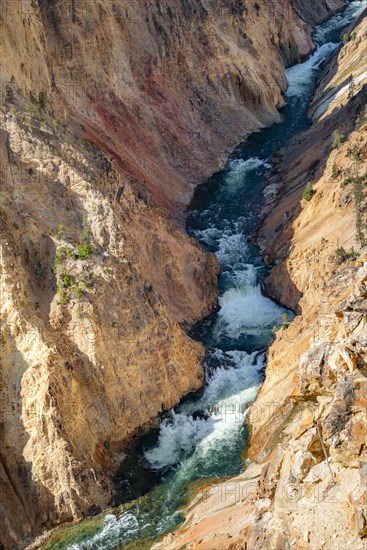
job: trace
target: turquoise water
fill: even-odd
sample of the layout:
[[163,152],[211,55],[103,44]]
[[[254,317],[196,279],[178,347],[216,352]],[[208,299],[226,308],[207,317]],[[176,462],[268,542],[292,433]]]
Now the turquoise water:
[[[187,230],[217,256],[221,266],[219,311],[196,326],[191,335],[204,342],[207,348],[205,386],[200,394],[186,399],[162,419],[160,428],[135,443],[128,466],[122,468],[116,481],[123,505],[77,525],[63,529],[44,548],[62,550],[116,550],[137,541],[135,548],[150,548],[153,541],[182,521],[181,509],[185,502],[189,486],[195,481],[210,480],[237,474],[243,469],[241,454],[249,438],[245,421],[249,405],[255,398],[262,381],[265,367],[265,351],[271,339],[273,327],[281,324],[284,310],[262,295],[259,282],[266,271],[257,249],[251,243],[251,235],[258,221],[262,202],[262,192],[266,184],[263,172],[271,167],[272,154],[299,131],[308,127],[307,109],[321,65],[337,48],[341,30],[355,18],[367,5],[365,1],[350,3],[344,13],[336,16],[316,30],[317,50],[307,61],[288,70],[287,106],[282,110],[283,121],[260,132],[238,147],[231,156],[224,170],[215,174],[197,190],[191,206]],[[147,493],[131,501],[142,492]]]

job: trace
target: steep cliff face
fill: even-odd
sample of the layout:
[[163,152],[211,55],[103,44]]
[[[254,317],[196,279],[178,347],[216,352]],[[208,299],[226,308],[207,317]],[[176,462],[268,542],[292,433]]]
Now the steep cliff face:
[[[2,178],[1,235],[2,271],[1,279],[2,351],[1,383],[2,403],[1,463],[2,495],[1,504],[2,542],[12,549],[36,534],[40,525],[45,527],[89,513],[111,502],[112,490],[109,480],[123,458],[123,446],[138,429],[178,402],[185,393],[198,390],[202,382],[202,347],[189,340],[174,318],[191,322],[202,308],[210,308],[215,301],[216,262],[181,233],[155,208],[138,196],[138,191],[127,182],[119,202],[114,197],[122,182],[112,170],[107,176],[98,167],[92,154],[60,140],[47,116],[40,129],[37,121],[31,131],[25,125],[26,116],[18,101],[16,114],[2,116],[1,155]],[[135,251],[143,239],[147,268],[166,269],[166,279],[162,276],[161,285],[166,283],[169,305],[136,260]]]
[[[307,21],[308,2],[297,3],[297,14],[293,2],[217,2],[193,0],[189,2],[51,2],[6,2],[1,14],[1,202],[2,304],[1,425],[0,476],[2,489],[0,542],[7,548],[23,548],[36,534],[61,522],[82,517],[112,503],[111,477],[123,457],[124,444],[162,411],[175,405],[184,394],[198,389],[202,382],[202,346],[189,340],[183,330],[216,307],[216,260],[188,237],[171,216],[186,206],[195,184],[219,165],[227,150],[252,131],[279,118],[276,108],[284,102],[281,93],[285,86],[284,65],[299,61],[313,46]],[[326,5],[338,10],[344,2],[319,1],[321,19],[326,16]]]
[[[84,138],[98,144],[116,158],[122,171],[148,188],[157,202],[171,211],[176,211],[188,202],[195,184],[216,169],[225,152],[237,144],[239,140],[265,124],[276,121],[279,117],[276,107],[283,103],[281,92],[285,86],[284,64],[294,63],[307,54],[313,46],[310,36],[311,27],[295,12],[292,2],[264,1],[257,2],[204,0],[143,2],[118,0],[105,2],[32,2],[10,3],[2,26],[3,60],[3,80],[14,78],[26,92],[46,91],[55,110],[62,119]],[[321,18],[326,15],[327,0],[319,0]],[[307,2],[298,2],[298,10],[301,15],[306,11]],[[345,2],[338,0],[333,7],[340,8]]]
[[[287,398],[294,390],[295,367],[300,357],[333,321],[334,310],[342,300],[346,298],[354,281],[355,260],[365,254],[366,184],[367,150],[366,88],[367,76],[364,72],[367,47],[365,31],[366,19],[365,14],[348,35],[352,37],[334,59],[321,81],[310,110],[313,120],[312,127],[281,153],[276,169],[281,177],[275,176],[271,185],[273,193],[258,236],[258,241],[264,255],[275,264],[265,284],[265,291],[299,313],[289,329],[283,332],[271,348],[268,375],[258,398],[259,404],[274,400],[273,419],[256,417],[253,423],[253,444],[250,453],[259,456],[266,455],[266,449],[277,428],[282,426],[284,419],[293,408],[293,402]],[[305,194],[306,185],[311,190]],[[350,263],[350,271],[344,267]],[[280,400],[274,396],[283,394]]]
[[[337,55],[321,81],[311,109],[314,119],[313,126],[296,139],[288,149],[280,152],[275,175],[266,194],[270,201],[258,237],[263,254],[275,265],[265,285],[268,293],[299,312],[292,323],[278,332],[269,352],[265,382],[249,414],[251,442],[248,452],[248,467],[242,475],[200,492],[190,505],[184,527],[153,547],[172,550],[191,545],[198,549],[256,549],[268,548],[325,549],[364,548],[367,531],[366,502],[366,386],[367,366],[366,316],[367,293],[366,222],[367,119],[365,90],[366,20],[364,16],[349,33],[350,39]],[[308,181],[314,185],[304,192]]]

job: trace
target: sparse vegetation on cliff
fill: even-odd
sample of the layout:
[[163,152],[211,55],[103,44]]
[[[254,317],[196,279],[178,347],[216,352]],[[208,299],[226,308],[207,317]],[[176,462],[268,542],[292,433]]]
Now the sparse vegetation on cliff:
[[71,287],[74,282],[74,280],[73,276],[67,273],[65,273],[61,275],[61,280],[63,288],[67,288]]
[[12,84],[10,83],[8,84],[7,84],[5,89],[6,93],[6,101],[10,103],[14,103],[15,99],[15,96]]
[[291,322],[289,315],[287,312],[284,312],[282,315],[282,329],[284,330],[288,328]]
[[331,174],[331,178],[334,180],[336,180],[340,177],[341,173],[341,169],[337,166],[336,162],[334,162],[332,168]]
[[79,299],[83,296],[84,292],[83,291],[79,286],[74,286],[72,290],[75,298],[78,299]]
[[69,303],[70,299],[68,293],[66,289],[62,287],[59,287],[58,290],[58,298],[57,303],[60,305],[66,305]]
[[309,181],[306,186],[303,192],[302,196],[307,202],[311,201],[312,198],[316,192],[315,191],[313,188],[312,184]]
[[338,149],[346,139],[344,134],[338,129],[337,129],[333,132],[332,139],[332,148],[334,149]]
[[343,183],[344,186],[350,183],[353,183],[353,190],[355,211],[356,227],[356,239],[362,247],[366,245],[367,241],[366,236],[366,232],[367,226],[364,217],[366,194],[365,183],[367,180],[367,173],[362,176],[359,175],[360,170],[363,159],[364,152],[360,143],[354,142],[347,147],[346,157],[352,161],[351,174]]
[[89,259],[93,253],[93,249],[90,244],[86,243],[81,243],[83,244],[78,244],[75,248],[75,252],[76,258],[84,261],[85,260]]
[[349,260],[356,260],[358,257],[358,253],[352,248],[351,250],[347,251],[342,247],[340,247],[336,249],[335,254],[335,259],[336,263],[340,265],[341,264]]

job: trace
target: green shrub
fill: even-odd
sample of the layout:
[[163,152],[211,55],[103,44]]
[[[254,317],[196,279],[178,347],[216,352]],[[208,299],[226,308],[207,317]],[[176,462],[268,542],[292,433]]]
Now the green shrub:
[[34,106],[31,101],[27,101],[26,108],[27,113],[34,117],[35,114],[35,110]]
[[38,103],[37,101],[38,107],[42,110],[44,110],[46,105],[46,94],[44,91],[40,91],[38,97]]
[[362,161],[363,153],[363,151],[361,147],[356,143],[352,143],[348,148],[347,150],[346,157],[351,159],[357,163],[358,164]]
[[54,260],[53,265],[54,271],[57,271],[60,266],[67,258],[72,256],[73,254],[72,250],[68,247],[66,246],[62,246],[57,249]]
[[332,148],[334,149],[338,149],[342,144],[345,140],[345,135],[338,129],[337,129],[333,132],[332,137]]
[[282,329],[284,330],[288,328],[290,324],[290,321],[289,316],[287,312],[284,312],[282,315]]
[[93,253],[93,249],[90,244],[86,243],[81,243],[83,244],[78,244],[75,248],[75,253],[77,258],[81,260],[86,260],[90,258],[90,257]]
[[351,176],[348,176],[347,178],[343,180],[342,185],[343,188],[350,184],[355,182],[355,178]]
[[46,94],[44,91],[40,91],[38,95],[38,97],[36,97],[32,91],[29,94],[30,100],[31,102],[34,106],[38,107],[39,111],[41,111],[45,109],[46,103]]
[[56,237],[60,239],[64,239],[65,237],[65,226],[63,225],[59,225],[57,230]]
[[72,290],[74,297],[77,299],[81,298],[83,295],[84,294],[82,289],[78,286],[75,286]]
[[338,179],[341,174],[341,170],[337,165],[335,161],[332,167],[331,178],[334,180]]
[[67,288],[71,287],[74,282],[74,280],[73,276],[67,273],[65,273],[61,275],[61,283],[63,287],[63,288]]
[[5,89],[6,91],[6,100],[10,103],[14,103],[15,99],[14,91],[11,85],[12,84],[7,84]]
[[57,303],[60,305],[66,305],[68,302],[69,304],[69,297],[67,292],[66,289],[61,287],[61,288],[58,289],[58,299]]
[[340,247],[336,249],[335,256],[336,261],[339,265],[349,260],[354,260],[358,258],[358,253],[355,252],[353,248],[349,251],[347,251],[342,247]]
[[312,198],[314,196],[315,192],[311,183],[307,183],[302,195],[302,198],[309,202]]
[[344,33],[342,37],[342,40],[343,44],[347,44],[349,42],[350,36],[348,33]]

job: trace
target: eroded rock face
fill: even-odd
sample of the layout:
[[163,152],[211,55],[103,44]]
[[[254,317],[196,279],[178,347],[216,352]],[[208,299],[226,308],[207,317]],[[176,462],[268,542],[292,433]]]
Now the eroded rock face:
[[[282,92],[286,85],[284,66],[294,63],[306,56],[313,47],[310,26],[301,19],[305,6],[298,5],[300,16],[295,11],[292,2],[264,1],[259,2],[206,0],[142,2],[138,0],[56,2],[51,3],[40,0],[36,2],[11,3],[9,16],[2,28],[2,42],[5,48],[3,71],[4,80],[13,76],[26,92],[50,91],[59,116],[85,139],[98,144],[116,158],[123,173],[145,185],[151,192],[155,201],[176,214],[190,199],[194,186],[216,169],[229,150],[250,133],[267,124],[279,120],[277,107],[283,104]],[[325,0],[315,3],[326,6]]]
[[[22,547],[42,529],[97,511],[113,502],[111,478],[124,456],[124,446],[138,430],[155,420],[158,413],[175,405],[184,394],[200,389],[203,379],[202,365],[203,347],[188,338],[177,321],[189,323],[216,304],[216,267],[214,259],[181,233],[159,210],[138,197],[138,190],[126,181],[123,194],[117,203],[115,195],[122,181],[113,170],[107,176],[100,171],[91,153],[65,142],[52,132],[48,116],[42,130],[35,126],[31,133],[25,130],[23,114],[19,109],[16,117],[2,114],[1,153],[2,179],[5,183],[1,215],[2,230],[1,237],[2,268],[1,281],[2,316],[1,413],[1,472],[2,494],[0,512],[2,528],[0,539],[7,548]],[[78,242],[94,251],[82,257],[77,257]],[[171,275],[166,278],[160,271],[171,266]],[[181,291],[170,298],[177,281]],[[139,261],[139,248],[148,266]],[[154,265],[157,261],[157,273],[148,276]]]
[[323,2],[318,2],[314,4],[300,0],[294,0],[294,5],[296,10],[304,20],[311,24],[314,24],[327,19],[330,17],[330,13],[339,10],[346,5],[342,0],[334,0]]
[[[325,112],[326,116],[296,140],[289,149],[281,152],[279,179],[274,178],[268,197],[273,198],[259,232],[259,242],[263,253],[271,263],[275,263],[267,285],[268,293],[299,312],[289,327],[279,331],[269,351],[265,381],[249,414],[251,437],[247,466],[243,474],[200,492],[188,508],[186,520],[183,527],[153,547],[157,550],[174,550],[185,547],[206,550],[242,549],[251,550],[294,548],[298,550],[321,548],[328,550],[349,548],[365,549],[366,524],[366,459],[367,313],[367,259],[365,245],[360,239],[357,212],[365,219],[367,208],[365,192],[356,197],[354,185],[364,176],[367,166],[367,120],[361,86],[344,106]],[[365,38],[365,18],[353,30],[356,38],[342,48],[316,95],[318,106],[330,91],[323,88],[331,82],[349,81],[352,64],[357,75],[364,67]],[[311,177],[315,193],[309,202],[301,198],[303,188]],[[336,128],[345,133],[343,141],[332,148],[332,133]],[[347,191],[351,200],[345,200]]]

